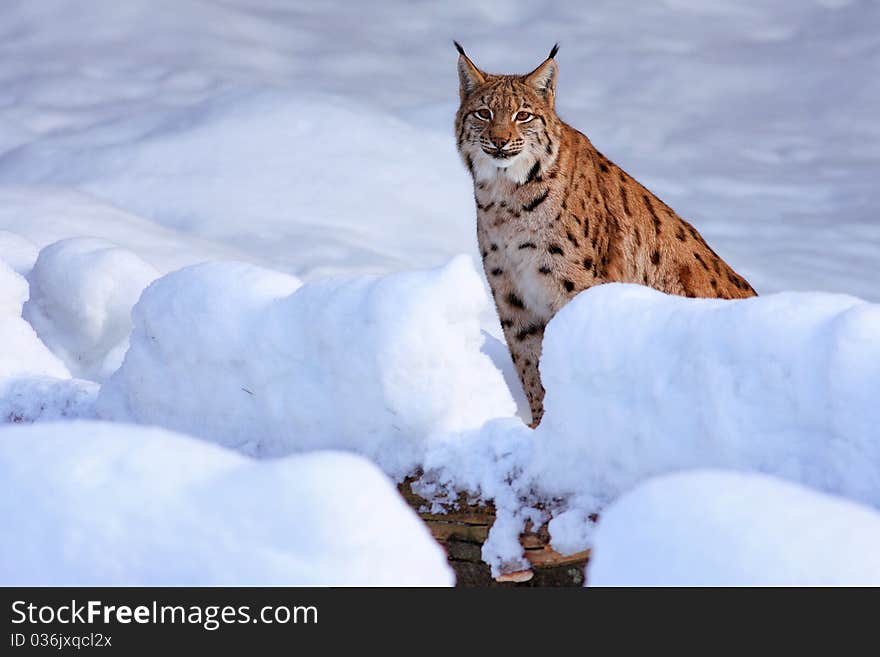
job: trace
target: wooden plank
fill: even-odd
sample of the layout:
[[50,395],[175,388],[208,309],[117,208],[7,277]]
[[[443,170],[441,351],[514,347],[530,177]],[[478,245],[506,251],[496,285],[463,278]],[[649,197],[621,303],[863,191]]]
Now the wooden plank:
[[460,523],[437,521],[432,520],[426,523],[435,539],[443,543],[447,542],[451,539],[455,539],[473,543],[482,544],[488,536],[489,526],[485,525],[473,525]]
[[399,485],[400,492],[409,505],[417,511],[435,538],[446,550],[450,564],[456,572],[458,586],[581,586],[584,580],[584,568],[590,556],[589,550],[569,555],[560,554],[550,546],[550,537],[546,525],[535,529],[528,523],[520,537],[520,542],[531,569],[512,573],[505,573],[493,580],[488,567],[482,560],[481,549],[495,520],[495,510],[493,505],[468,504],[468,495],[460,494],[456,506],[443,513],[419,512],[424,508],[430,508],[430,502],[412,491],[412,478]]

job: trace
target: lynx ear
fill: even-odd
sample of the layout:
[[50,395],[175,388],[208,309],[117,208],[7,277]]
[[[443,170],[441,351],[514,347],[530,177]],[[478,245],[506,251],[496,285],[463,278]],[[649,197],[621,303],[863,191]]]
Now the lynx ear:
[[552,49],[547,59],[533,71],[524,77],[524,81],[535,89],[539,94],[543,96],[552,109],[555,99],[556,82],[558,75],[558,67],[554,59],[559,47],[557,43]]
[[486,81],[486,74],[479,70],[467,56],[462,47],[456,40],[454,44],[460,55],[458,61],[458,70],[460,82],[460,96],[462,103],[470,93],[477,87]]

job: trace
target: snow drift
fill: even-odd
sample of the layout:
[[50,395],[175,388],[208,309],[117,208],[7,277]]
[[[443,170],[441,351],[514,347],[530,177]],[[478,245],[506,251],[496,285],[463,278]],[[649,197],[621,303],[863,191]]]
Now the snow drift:
[[554,495],[589,494],[608,501],[650,476],[683,468],[712,467],[759,470],[880,507],[880,407],[875,399],[880,386],[880,306],[842,295],[787,293],[736,301],[688,299],[665,295],[640,285],[603,285],[582,293],[548,324],[541,367],[547,392],[545,418],[535,435],[534,475],[546,492]]
[[598,586],[829,586],[880,585],[880,514],[876,510],[763,475],[713,471],[697,471],[652,479],[616,501],[604,512],[596,532],[593,556],[587,568],[587,584]]
[[388,480],[368,461],[353,455],[325,452],[259,463],[227,450],[163,430],[107,423],[77,422],[0,428],[0,476],[6,492],[0,497],[0,554],[0,581],[4,585],[151,585],[197,586],[204,585],[448,585],[454,582],[444,555],[415,514],[404,503]]
[[501,374],[482,352],[479,316],[488,303],[481,282],[468,258],[460,257],[441,269],[397,274],[381,278],[326,279],[302,286],[290,276],[238,263],[216,263],[187,268],[156,281],[144,293],[133,312],[134,326],[130,349],[120,370],[105,384],[98,402],[102,417],[161,425],[199,436],[252,455],[275,456],[308,449],[342,448],[366,454],[394,476],[401,477],[421,464],[426,438],[433,434],[473,428],[494,417],[512,415],[516,408]]
[[0,260],[0,343],[3,347],[0,351],[0,380],[22,376],[40,375],[64,378],[70,378],[70,373],[62,362],[51,353],[39,339],[30,325],[21,316],[23,305],[28,298],[29,290],[27,281]]
[[130,317],[131,309],[146,286],[160,275],[158,271],[133,253],[105,240],[90,238],[74,238],[53,243],[41,251],[29,275],[30,298],[23,308],[23,314],[51,350],[62,359],[73,374],[82,378],[101,381],[118,368],[126,351],[132,326]]
[[106,201],[70,188],[43,185],[31,186],[0,184],[0,226],[7,230],[0,231],[0,257],[22,275],[27,275],[34,264],[40,250],[60,241],[86,237],[103,239],[133,253],[163,273],[209,260],[250,260],[242,252],[231,245],[226,246],[171,228],[163,227],[148,219],[123,210]]
[[22,308],[29,295],[29,288],[26,280],[0,260],[0,361],[0,423],[16,423],[52,419],[68,419],[93,416],[97,386],[90,382],[71,378],[69,370],[40,340],[32,328],[22,317]]
[[[594,526],[589,517],[650,476],[686,469],[710,467],[760,471],[880,508],[880,408],[875,399],[880,386],[880,306],[842,295],[789,293],[736,301],[688,299],[666,295],[642,286],[614,284],[600,286],[581,293],[547,325],[541,365],[546,394],[544,421],[533,433],[518,422],[500,419],[482,428],[433,442],[423,462],[425,476],[417,487],[430,498],[449,499],[462,489],[494,501],[498,517],[482,554],[494,571],[524,565],[517,536],[526,520],[548,523],[553,545],[564,554],[589,548]],[[539,501],[545,509],[540,514],[532,508]]]
[[79,188],[166,226],[228,244],[268,263],[300,274],[363,273],[438,264],[464,247],[476,252],[472,226],[473,207],[470,186],[448,134],[421,131],[392,115],[347,99],[304,91],[245,87],[180,107],[164,107],[91,128],[84,132],[54,134],[0,156],[0,183],[53,184]]
[[525,522],[548,523],[554,547],[567,554],[589,547],[593,525],[589,517],[648,477],[683,469],[713,467],[760,471],[880,507],[880,411],[871,394],[880,387],[880,308],[852,297],[821,294],[780,294],[740,301],[698,300],[668,296],[641,286],[605,285],[583,292],[548,324],[541,367],[547,392],[545,421],[534,433],[523,426],[500,371],[483,352],[478,318],[488,301],[470,261],[462,256],[441,269],[387,276],[321,280],[303,285],[290,276],[238,263],[214,263],[185,269],[153,282],[134,309],[135,328],[124,364],[102,389],[97,406],[103,418],[154,424],[186,432],[255,456],[277,456],[303,450],[344,449],[366,455],[397,479],[420,469],[425,473],[416,490],[436,501],[452,500],[460,490],[495,504],[498,519],[482,552],[495,571],[524,566],[517,537]]

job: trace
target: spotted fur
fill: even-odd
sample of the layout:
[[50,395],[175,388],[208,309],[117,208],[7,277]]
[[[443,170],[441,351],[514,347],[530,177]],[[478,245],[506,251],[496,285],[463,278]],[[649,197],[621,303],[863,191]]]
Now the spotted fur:
[[579,291],[607,282],[628,282],[650,286],[666,293],[690,297],[739,298],[754,296],[755,290],[708,246],[698,232],[651,192],[599,152],[587,137],[559,119],[554,109],[558,70],[555,46],[549,58],[528,75],[494,75],[479,70],[458,45],[461,106],[456,117],[457,146],[474,181],[479,247],[508,345],[530,404],[534,427],[542,420],[544,391],[538,367],[545,325]]

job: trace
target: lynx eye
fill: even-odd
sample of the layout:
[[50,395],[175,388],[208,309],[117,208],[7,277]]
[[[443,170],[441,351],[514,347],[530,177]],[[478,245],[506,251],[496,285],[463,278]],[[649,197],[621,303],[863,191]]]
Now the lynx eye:
[[534,115],[529,112],[525,111],[520,111],[516,113],[514,118],[517,122],[524,123],[530,121],[534,118]]
[[475,111],[474,114],[477,118],[484,121],[488,121],[492,118],[492,114],[490,110],[485,108],[480,109]]

